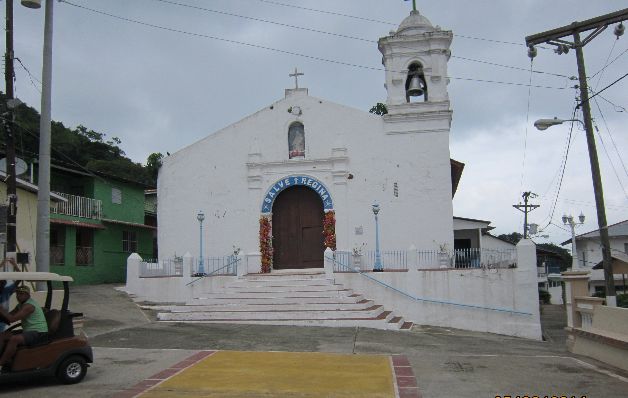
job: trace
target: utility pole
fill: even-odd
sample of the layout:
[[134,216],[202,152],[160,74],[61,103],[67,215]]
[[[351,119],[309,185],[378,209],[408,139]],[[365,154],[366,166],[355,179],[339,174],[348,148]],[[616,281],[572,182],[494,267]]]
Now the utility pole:
[[534,198],[538,195],[529,191],[523,193],[522,197],[524,200],[524,205],[519,204],[517,205],[513,205],[513,207],[523,212],[524,213],[523,236],[524,239],[527,239],[528,234],[528,213],[537,208],[541,206],[539,205],[528,204],[529,198]]
[[15,258],[17,237],[16,232],[17,198],[16,185],[15,148],[13,131],[14,113],[13,108],[15,107],[13,82],[14,76],[13,57],[14,59],[13,42],[13,0],[6,0],[6,42],[5,65],[5,77],[6,99],[4,106],[5,111],[3,121],[5,131],[6,153],[7,199],[8,203],[7,216],[7,238],[6,247],[7,257]]
[[[628,8],[622,10],[590,19],[582,22],[576,22],[559,28],[525,37],[526,43],[530,48],[530,54],[535,54],[534,45],[545,43],[557,46],[557,54],[567,53],[571,49],[575,49],[578,69],[580,94],[580,104],[582,108],[592,175],[594,193],[596,204],[599,231],[601,240],[605,281],[606,299],[607,306],[616,307],[616,297],[608,231],[600,172],[592,123],[584,58],[583,47],[596,37],[611,24],[619,23],[615,30],[617,37],[623,34],[624,28],[621,22],[628,19]],[[591,31],[585,39],[581,40],[580,33]],[[573,42],[569,42],[566,37],[573,36]]]

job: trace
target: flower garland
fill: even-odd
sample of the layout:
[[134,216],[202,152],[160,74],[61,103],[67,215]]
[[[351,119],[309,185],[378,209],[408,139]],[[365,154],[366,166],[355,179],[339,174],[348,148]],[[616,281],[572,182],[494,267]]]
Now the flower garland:
[[261,273],[270,273],[272,264],[273,256],[272,238],[272,234],[271,217],[267,216],[260,216],[260,227],[259,238],[260,242],[261,264]]
[[336,250],[336,245],[335,222],[336,224],[335,215],[335,211],[331,210],[326,212],[324,217],[323,224],[324,246],[334,251]]

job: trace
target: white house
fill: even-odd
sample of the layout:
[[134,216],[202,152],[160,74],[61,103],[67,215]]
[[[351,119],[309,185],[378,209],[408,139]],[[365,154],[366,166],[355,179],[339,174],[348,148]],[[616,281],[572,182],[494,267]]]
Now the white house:
[[[381,116],[311,96],[307,88],[286,88],[284,97],[253,114],[165,158],[158,177],[158,237],[160,261],[175,258],[173,269],[190,266],[194,274],[216,273],[209,259],[229,255],[242,259],[237,268],[238,277],[284,274],[304,269],[324,269],[327,278],[362,293],[368,292],[385,307],[398,307],[411,321],[540,338],[533,243],[521,249],[532,255],[515,259],[513,246],[505,256],[497,253],[505,245],[485,234],[490,228],[487,221],[453,217],[452,199],[464,165],[451,159],[449,145],[452,111],[449,103],[447,65],[453,33],[436,26],[415,10],[392,33],[379,39],[378,46],[384,65],[387,115]],[[197,294],[210,301],[215,291],[248,291],[239,278],[236,282],[207,278],[198,282],[186,280],[186,300]],[[162,267],[148,264],[128,272],[127,289],[140,297],[142,283],[135,279],[145,271]],[[150,281],[152,291],[163,300],[171,291],[160,281]],[[336,254],[323,254],[330,247]],[[469,272],[440,272],[464,269]],[[362,275],[373,270],[385,272]],[[451,249],[467,250],[452,254]]]
[[[602,254],[599,230],[595,230],[582,234],[576,236],[576,250],[578,258],[578,267],[575,271],[590,271],[589,290],[590,295],[603,291],[605,284],[604,272],[603,269],[593,269],[596,265],[602,261]],[[623,259],[628,252],[628,219],[608,226],[608,231],[611,250],[611,256],[619,256]],[[621,274],[615,274],[614,277],[617,293],[624,291],[624,282],[627,278]],[[571,239],[561,243],[563,246],[571,244]]]

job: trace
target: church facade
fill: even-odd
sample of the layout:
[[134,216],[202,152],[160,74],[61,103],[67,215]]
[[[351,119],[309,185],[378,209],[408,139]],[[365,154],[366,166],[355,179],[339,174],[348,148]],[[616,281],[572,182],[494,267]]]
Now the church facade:
[[239,247],[246,254],[260,252],[260,273],[278,269],[323,267],[323,253],[325,246],[345,250],[367,247],[375,250],[375,224],[372,209],[374,202],[380,206],[379,221],[381,248],[404,249],[412,245],[426,249],[437,249],[444,246],[453,247],[452,174],[449,147],[449,132],[452,114],[447,92],[447,64],[452,33],[435,27],[424,17],[414,10],[393,34],[378,40],[386,71],[387,113],[383,117],[310,96],[306,88],[286,89],[284,98],[164,159],[158,182],[159,245],[161,254],[169,256],[187,251],[200,253],[198,228],[193,227],[199,210],[205,214],[203,247],[205,255],[223,255]]
[[[309,95],[307,88],[286,89],[284,97],[251,115],[165,158],[158,177],[158,239],[160,260],[149,264],[135,254],[128,258],[126,291],[145,301],[187,303],[158,316],[164,320],[336,326],[407,327],[406,319],[415,323],[497,333],[537,339],[541,338],[535,249],[532,241],[524,240],[515,248],[488,235],[490,221],[453,217],[452,201],[464,164],[450,158],[449,144],[452,115],[447,88],[447,71],[452,33],[434,26],[415,10],[396,29],[377,43],[385,66],[386,114],[376,115]],[[348,300],[372,315],[335,306]],[[220,269],[202,267],[215,259],[224,260]],[[303,274],[319,275],[311,284]],[[322,297],[321,291],[333,292],[334,297]],[[188,308],[202,304],[203,312]],[[293,286],[305,283],[304,289]]]

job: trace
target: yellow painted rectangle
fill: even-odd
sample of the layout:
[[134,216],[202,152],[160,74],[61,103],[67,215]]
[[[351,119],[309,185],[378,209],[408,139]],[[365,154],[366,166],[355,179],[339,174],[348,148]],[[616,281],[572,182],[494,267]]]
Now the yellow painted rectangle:
[[143,398],[188,397],[353,397],[395,398],[392,371],[388,356],[319,353],[263,352],[219,351],[141,395]]

